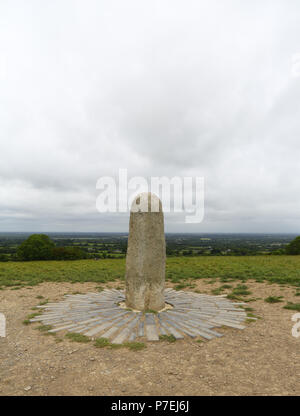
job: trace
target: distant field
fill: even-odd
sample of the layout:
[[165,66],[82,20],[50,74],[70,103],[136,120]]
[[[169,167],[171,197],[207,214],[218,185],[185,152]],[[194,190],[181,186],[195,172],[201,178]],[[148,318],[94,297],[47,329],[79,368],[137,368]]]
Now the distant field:
[[[232,279],[244,281],[248,279],[253,279],[257,281],[267,281],[275,283],[294,285],[300,287],[300,256],[260,256],[224,257],[203,256],[199,257],[173,257],[167,258],[167,272],[166,276],[169,281],[187,286],[192,285],[192,280],[201,278],[216,279],[225,282]],[[0,288],[5,286],[18,287],[25,285],[35,285],[45,281],[60,282],[96,282],[100,284],[119,279],[123,280],[125,272],[125,259],[102,259],[100,260],[56,261],[15,262],[0,263]]]

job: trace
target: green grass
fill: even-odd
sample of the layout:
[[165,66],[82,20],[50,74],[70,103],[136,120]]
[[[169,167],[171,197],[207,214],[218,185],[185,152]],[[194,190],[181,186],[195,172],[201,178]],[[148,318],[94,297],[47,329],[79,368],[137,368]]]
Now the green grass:
[[39,305],[39,306],[46,305],[49,301],[50,300],[46,299],[45,300],[40,302]]
[[116,349],[124,347],[129,348],[130,350],[137,351],[146,348],[146,346],[144,343],[138,342],[126,342],[122,344],[112,344],[108,339],[99,337],[95,341],[94,346],[96,346],[98,348],[103,348],[108,347],[112,349]]
[[150,309],[145,310],[143,313],[146,314],[150,313],[153,314],[158,314],[158,312],[154,310]]
[[296,303],[288,302],[286,306],[284,306],[284,309],[299,311],[300,313],[300,303]]
[[41,325],[35,328],[36,329],[43,333],[43,335],[48,335],[46,336],[50,335],[55,336],[57,335],[54,333],[47,332],[52,329],[52,326],[50,325]]
[[[218,256],[203,256],[199,257],[167,257],[166,279],[182,288],[188,287],[194,279],[209,279],[213,282],[220,281],[225,283],[235,281],[243,283],[250,279],[261,282],[266,281],[271,283],[286,284],[300,287],[300,256],[230,256],[226,257]],[[7,262],[0,262],[0,287],[33,286],[43,282],[69,282],[73,283],[82,282],[95,282],[99,284],[117,280],[124,280],[125,272],[125,259],[103,259],[98,261],[90,260],[66,261]]]
[[138,342],[126,342],[122,345],[125,347],[129,348],[131,350],[136,351],[141,350],[147,347],[146,346],[144,343]]
[[95,341],[94,345],[99,348],[102,348],[110,346],[111,344],[108,339],[104,338],[97,338]]
[[261,318],[261,317],[254,314],[250,312],[251,313],[247,313],[247,317],[250,318],[262,319]]
[[38,312],[39,313],[35,313],[29,314],[23,322],[24,325],[28,325],[32,323],[31,321],[30,323],[30,319],[32,319],[37,316],[41,314]]
[[278,303],[284,301],[282,300],[283,296],[270,296],[264,299],[264,301],[268,303]]
[[85,343],[90,342],[90,338],[84,335],[79,333],[74,333],[70,332],[65,335],[70,341],[75,342]]
[[246,285],[241,285],[239,284],[232,290],[232,294],[238,296],[246,296],[250,294],[252,294],[251,293]]
[[211,291],[212,295],[217,295],[215,296],[220,295],[223,293],[223,289],[220,287],[212,290]]
[[39,313],[41,312],[36,312],[38,313],[33,313],[27,316],[27,319],[32,319],[41,314]]
[[177,285],[173,288],[178,291],[188,287],[190,285],[188,284],[182,283]]
[[119,259],[113,260],[111,259],[104,259],[96,262],[92,260],[64,261],[46,261],[24,262],[10,262],[4,263],[0,262],[0,286],[13,287],[22,285],[33,286],[43,282],[66,282],[77,283],[89,282],[104,283],[118,279],[124,279],[125,269],[125,259]]
[[171,343],[175,342],[176,340],[176,338],[172,335],[160,335],[159,338],[160,340],[167,341]]

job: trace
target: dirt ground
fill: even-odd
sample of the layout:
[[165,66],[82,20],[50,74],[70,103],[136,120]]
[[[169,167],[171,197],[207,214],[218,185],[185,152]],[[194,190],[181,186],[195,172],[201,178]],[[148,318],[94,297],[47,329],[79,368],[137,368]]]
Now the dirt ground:
[[[270,304],[263,301],[268,295],[283,296],[285,301],[299,302],[299,297],[295,297],[296,288],[291,288],[247,281],[247,285],[256,299],[248,304],[261,319],[247,325],[245,330],[229,329],[220,329],[226,336],[199,343],[189,338],[171,343],[164,341],[147,343],[147,348],[139,351],[132,351],[126,348],[115,349],[97,348],[90,342],[85,344],[71,341],[62,336],[46,336],[36,329],[39,324],[23,325],[23,321],[41,301],[37,296],[43,296],[51,301],[60,301],[66,293],[95,291],[97,285],[92,283],[77,284],[59,283],[44,283],[36,287],[17,290],[6,289],[0,291],[0,311],[6,315],[7,323],[7,338],[0,338],[0,395],[175,395],[300,395],[300,338],[294,338],[291,333],[293,324],[291,317],[297,312],[283,309],[284,303]],[[219,287],[220,283],[212,284],[201,280],[196,282],[196,289],[203,293],[210,293],[211,289]],[[111,283],[105,287],[115,287],[121,284]],[[57,343],[58,338],[63,340]]]

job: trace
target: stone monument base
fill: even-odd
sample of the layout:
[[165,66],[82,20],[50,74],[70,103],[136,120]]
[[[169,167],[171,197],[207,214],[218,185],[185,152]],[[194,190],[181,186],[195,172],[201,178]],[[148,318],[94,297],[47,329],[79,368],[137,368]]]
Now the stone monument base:
[[32,322],[41,321],[46,325],[51,325],[50,333],[64,331],[80,333],[93,338],[105,338],[116,344],[121,344],[126,341],[132,341],[137,340],[158,341],[161,335],[172,335],[177,339],[182,339],[186,336],[193,338],[200,337],[207,340],[223,336],[216,329],[225,326],[238,329],[245,329],[243,322],[248,318],[246,312],[238,306],[244,303],[234,303],[222,296],[213,296],[183,291],[177,291],[169,288],[164,291],[165,303],[171,305],[171,309],[165,309],[159,312],[147,311],[143,312],[126,309],[119,304],[125,302],[125,292],[113,289],[106,289],[98,293],[88,293],[84,295],[65,295],[65,300],[57,303],[49,303],[40,307],[45,313],[30,320]]

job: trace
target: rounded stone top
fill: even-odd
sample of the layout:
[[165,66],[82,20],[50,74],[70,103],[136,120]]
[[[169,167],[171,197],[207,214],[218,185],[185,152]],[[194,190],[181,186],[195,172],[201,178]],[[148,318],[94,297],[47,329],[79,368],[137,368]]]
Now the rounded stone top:
[[134,199],[131,206],[131,212],[135,213],[140,212],[144,213],[145,212],[149,212],[153,213],[162,212],[162,205],[161,201],[157,195],[153,193],[149,192],[143,192],[139,194],[134,198]]

